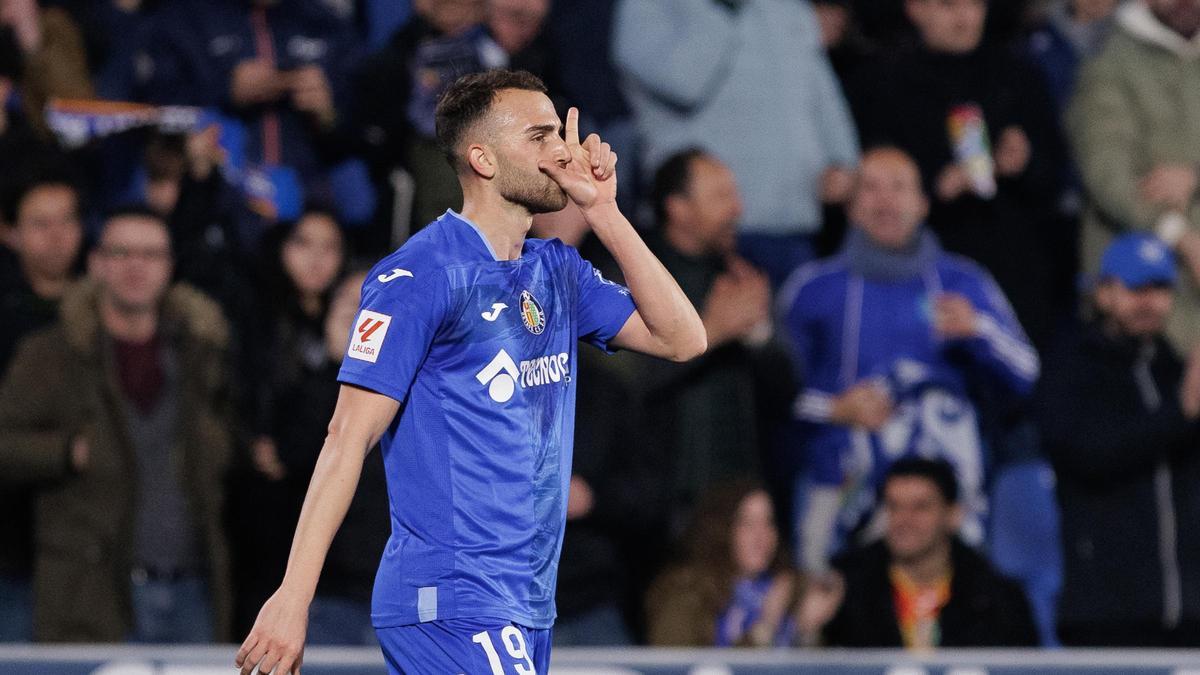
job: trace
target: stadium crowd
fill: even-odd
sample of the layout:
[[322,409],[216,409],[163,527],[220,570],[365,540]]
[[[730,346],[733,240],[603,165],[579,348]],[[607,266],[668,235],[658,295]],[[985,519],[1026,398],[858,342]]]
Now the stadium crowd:
[[[292,534],[334,403],[366,269],[418,228],[462,203],[457,180],[433,139],[437,97],[457,76],[492,68],[526,69],[544,79],[559,110],[579,106],[583,133],[598,132],[620,156],[620,203],[703,317],[710,349],[689,363],[580,351],[575,453],[558,585],[555,645],[857,646],[861,647],[1200,646],[1200,486],[1200,0],[71,0],[0,0],[0,642],[227,642],[244,633],[282,577]],[[390,527],[381,456],[374,451],[331,551],[310,614],[309,644],[371,644],[370,591]],[[569,242],[611,279],[621,274],[571,209],[534,219],[534,234]]]

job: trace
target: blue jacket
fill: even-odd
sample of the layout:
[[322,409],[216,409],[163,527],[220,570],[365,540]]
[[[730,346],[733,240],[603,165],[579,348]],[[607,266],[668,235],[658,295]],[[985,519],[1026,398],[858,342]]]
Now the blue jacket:
[[820,177],[829,166],[854,167],[858,161],[858,140],[845,98],[821,44],[816,14],[807,2],[795,0],[747,0],[735,11],[714,0],[621,0],[614,19],[613,60],[621,74],[645,147],[643,163],[651,172],[673,153],[694,146],[704,147],[729,166],[736,176],[745,206],[742,231],[766,234],[813,234],[821,224]]
[[[1024,397],[1031,392],[1039,372],[1039,361],[998,286],[982,268],[965,258],[943,252],[931,233],[923,231],[917,252],[905,255],[888,253],[872,246],[858,229],[853,229],[840,255],[799,268],[781,291],[779,301],[782,322],[794,348],[794,358],[803,387],[794,409],[811,478],[818,485],[841,486],[848,491],[847,507],[841,517],[841,526],[852,529],[873,510],[875,490],[893,460],[911,454],[946,457],[957,469],[968,511],[982,512],[987,506],[970,502],[982,496],[983,457],[975,407],[969,396],[968,382],[979,376],[1013,394]],[[882,431],[873,434],[829,422],[832,400],[853,385],[871,379],[889,389],[897,410]],[[963,340],[944,340],[936,335],[933,324],[933,304],[941,293],[955,293],[967,297],[978,314],[979,336]]]
[[[257,163],[263,157],[264,121],[272,111],[278,115],[282,164],[293,166],[308,177],[329,159],[322,156],[333,149],[321,147],[322,139],[307,116],[293,109],[286,97],[274,105],[234,111],[230,99],[231,77],[237,63],[257,57],[256,30],[249,0],[178,0],[167,4],[156,14],[147,50],[149,72],[145,87],[146,97],[153,103],[218,107],[242,120],[249,130],[247,151],[250,161]],[[349,77],[360,56],[352,26],[319,3],[302,0],[282,0],[265,10],[266,26],[277,69],[289,70],[308,65],[321,66],[330,84],[338,113],[346,111]]]

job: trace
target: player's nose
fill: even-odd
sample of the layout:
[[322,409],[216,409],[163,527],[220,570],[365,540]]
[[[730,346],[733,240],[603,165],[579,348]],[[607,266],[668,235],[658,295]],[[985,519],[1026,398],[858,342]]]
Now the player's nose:
[[561,167],[567,166],[572,160],[571,154],[565,142],[559,139],[551,151],[552,159]]

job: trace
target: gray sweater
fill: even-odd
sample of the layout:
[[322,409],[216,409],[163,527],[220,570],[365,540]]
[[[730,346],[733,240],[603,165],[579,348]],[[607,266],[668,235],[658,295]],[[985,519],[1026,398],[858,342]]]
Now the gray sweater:
[[615,16],[613,56],[633,108],[644,146],[644,163],[650,172],[674,152],[693,146],[703,147],[728,164],[736,175],[746,206],[741,231],[770,234],[812,234],[821,224],[820,177],[829,166],[855,167],[858,156],[858,140],[846,102],[821,44],[816,16],[808,2],[801,0],[744,0],[736,11],[712,0],[621,0]]

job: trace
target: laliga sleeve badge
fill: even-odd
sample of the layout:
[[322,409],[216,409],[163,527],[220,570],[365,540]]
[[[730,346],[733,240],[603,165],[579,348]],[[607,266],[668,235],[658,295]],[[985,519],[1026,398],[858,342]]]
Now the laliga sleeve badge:
[[347,354],[348,357],[373,363],[377,361],[379,352],[386,335],[392,317],[368,310],[363,310],[357,319]]

